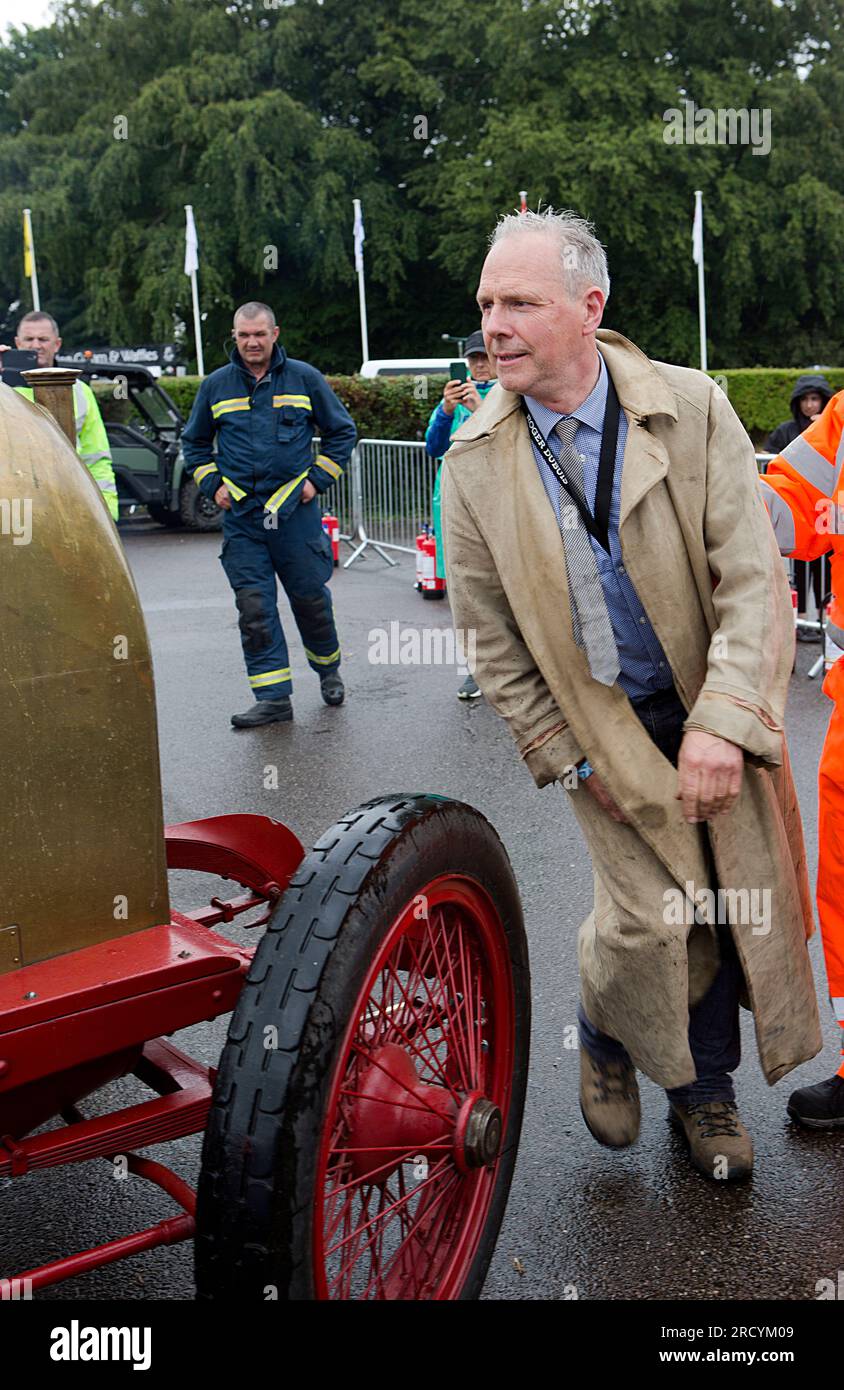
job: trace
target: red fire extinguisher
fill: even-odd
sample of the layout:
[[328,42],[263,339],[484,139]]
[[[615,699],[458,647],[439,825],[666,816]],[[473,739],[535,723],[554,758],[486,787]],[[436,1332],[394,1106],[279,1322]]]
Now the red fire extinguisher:
[[445,580],[436,576],[436,539],[429,525],[425,524],[416,538],[416,577],[415,588],[422,593],[423,598],[430,600],[444,598],[446,586]]
[[322,514],[322,525],[331,542],[334,567],[339,566],[339,542],[340,538],[339,527],[339,521],[337,517],[329,513]]
[[[798,596],[796,588],[790,584],[790,594],[793,612],[795,627],[795,636],[797,631],[798,607]],[[796,646],[795,653],[793,658],[792,673],[796,670]]]

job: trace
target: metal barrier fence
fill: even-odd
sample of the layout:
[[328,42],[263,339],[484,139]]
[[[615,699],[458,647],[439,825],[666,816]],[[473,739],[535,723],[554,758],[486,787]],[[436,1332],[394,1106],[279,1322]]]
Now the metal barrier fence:
[[423,523],[430,521],[432,496],[437,467],[422,442],[363,438],[356,445],[347,468],[327,499],[327,507],[338,517],[341,538],[352,546],[352,554],[343,562],[346,569],[370,547],[374,548],[389,565],[397,563],[386,552],[391,550],[413,554],[416,548],[416,537]]
[[[438,464],[427,453],[422,442],[363,438],[354,448],[348,468],[329,494],[328,509],[338,517],[341,538],[350,545],[352,552],[343,563],[347,569],[372,546],[389,566],[396,564],[387,551],[415,553],[417,536],[423,523],[430,521],[433,488]],[[799,626],[824,638],[826,617],[823,605],[818,620],[800,619]],[[822,596],[826,599],[830,585],[828,559],[824,557],[822,563]],[[773,454],[757,453],[756,462],[760,473],[764,473]],[[822,653],[808,674],[815,677],[823,669],[824,659]],[[794,571],[793,562],[784,561],[792,582]]]
[[[394,563],[384,551],[392,550],[414,554],[416,538],[422,524],[431,520],[431,503],[437,464],[426,451],[423,442],[379,439],[358,440],[346,471],[329,494],[328,507],[339,519],[341,538],[352,546],[353,554],[345,560],[345,567],[349,566],[372,545],[390,565]],[[773,455],[760,453],[756,457],[759,471],[763,472]],[[320,442],[315,439],[315,455]]]

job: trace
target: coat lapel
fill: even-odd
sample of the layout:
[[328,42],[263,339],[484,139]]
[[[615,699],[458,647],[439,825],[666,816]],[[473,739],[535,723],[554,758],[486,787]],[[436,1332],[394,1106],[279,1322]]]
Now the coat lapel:
[[667,415],[674,420],[678,418],[675,396],[647,358],[635,346],[618,334],[602,330],[596,335],[627,419],[628,428],[623,463],[619,530],[623,540],[624,523],[650,490],[666,476],[669,464],[667,449],[647,430],[647,420],[652,415]]
[[667,474],[669,463],[667,451],[660,441],[656,440],[636,418],[626,412],[628,420],[628,431],[624,450],[619,525],[619,534],[623,544],[625,525],[631,514],[647,495]]

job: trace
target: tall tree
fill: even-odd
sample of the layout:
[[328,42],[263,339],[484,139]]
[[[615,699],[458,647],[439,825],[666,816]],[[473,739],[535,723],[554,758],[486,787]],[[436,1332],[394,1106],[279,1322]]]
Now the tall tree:
[[[531,205],[571,206],[592,218],[609,251],[613,290],[606,319],[655,355],[694,363],[697,349],[696,287],[690,240],[694,188],[704,189],[710,359],[716,366],[834,360],[841,351],[844,173],[839,155],[844,112],[844,35],[839,0],[689,0],[680,11],[672,0],[501,0],[487,7],[456,0],[289,0],[276,6],[264,0],[65,0],[55,24],[12,32],[0,50],[0,299],[27,296],[22,273],[20,211],[33,208],[42,295],[74,342],[169,338],[191,319],[188,281],[182,272],[184,203],[193,203],[201,242],[200,282],[209,365],[222,361],[235,303],[264,297],[280,312],[287,349],[332,370],[357,367],[360,357],[351,230],[353,196],[364,201],[371,348],[379,356],[440,352],[442,332],[465,333],[478,323],[473,297],[488,232],[526,187]],[[669,143],[665,113],[688,103],[715,111],[751,111],[770,123],[770,149],[735,143]]]

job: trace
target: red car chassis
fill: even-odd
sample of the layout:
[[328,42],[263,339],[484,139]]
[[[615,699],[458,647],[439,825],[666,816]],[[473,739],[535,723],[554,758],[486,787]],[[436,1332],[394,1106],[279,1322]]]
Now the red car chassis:
[[[58,957],[0,977],[0,1177],[18,1177],[35,1170],[124,1154],[130,1171],[162,1187],[183,1209],[183,1213],[133,1234],[3,1279],[5,1294],[24,1283],[35,1290],[150,1248],[193,1238],[196,1199],[194,1191],[167,1167],[130,1151],[200,1132],[205,1128],[216,1073],[182,1053],[162,1036],[233,1010],[253,954],[210,929],[265,906],[249,926],[263,926],[303,857],[303,845],[287,827],[266,817],[246,813],[169,826],[165,832],[168,868],[209,872],[244,885],[249,891],[225,901],[215,896],[207,906],[189,915],[173,911],[170,923]],[[156,1098],[98,1118],[85,1119],[74,1102],[117,1077],[133,1073],[156,1093]],[[58,1113],[66,1127],[18,1140],[12,1136],[31,1130]]]

